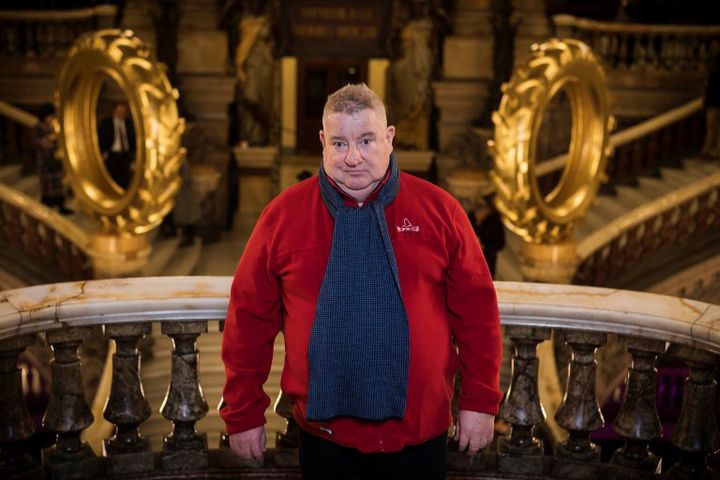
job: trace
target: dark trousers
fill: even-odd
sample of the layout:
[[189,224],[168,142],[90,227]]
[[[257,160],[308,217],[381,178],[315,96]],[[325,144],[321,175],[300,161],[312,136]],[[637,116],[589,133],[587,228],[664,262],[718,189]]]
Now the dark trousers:
[[441,480],[445,478],[446,447],[447,435],[443,434],[419,445],[409,446],[398,452],[364,454],[352,448],[344,447],[301,430],[299,454],[303,480],[358,480],[362,479],[383,480]]
[[128,152],[109,152],[106,162],[106,168],[109,174],[115,183],[122,188],[127,189],[130,184],[131,178],[131,166],[132,158]]

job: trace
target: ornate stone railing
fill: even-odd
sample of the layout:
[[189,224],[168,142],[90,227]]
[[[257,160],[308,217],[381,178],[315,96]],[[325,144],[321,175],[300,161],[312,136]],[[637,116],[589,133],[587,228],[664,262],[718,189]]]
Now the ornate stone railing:
[[[36,264],[41,278],[69,280],[94,277],[91,258],[88,253],[89,239],[87,233],[70,220],[32,198],[0,183],[0,245],[4,246],[0,256],[5,256],[5,260],[17,264],[20,259],[29,259]],[[20,267],[28,268],[27,264]]]
[[606,66],[617,69],[675,71],[705,69],[712,40],[720,35],[720,26],[662,25],[655,25],[597,21],[566,15],[554,15],[553,19],[557,36],[564,38],[577,38],[589,45],[593,51],[602,57]]
[[[678,107],[633,126],[611,135],[609,143],[612,148],[605,173],[607,180],[601,188],[600,193],[614,194],[616,185],[637,185],[639,176],[659,176],[661,166],[681,167],[681,155],[699,153],[704,133],[704,122],[702,98],[698,98]],[[541,183],[546,183],[546,189],[558,182],[557,178],[567,161],[567,154],[563,154],[541,163],[537,168],[537,175]]]
[[579,242],[577,249],[578,256],[582,259],[572,283],[586,285],[604,285],[614,276],[626,271],[643,259],[687,241],[711,230],[720,232],[720,172],[645,204],[629,213],[619,217],[607,225],[591,234]]
[[[55,444],[43,452],[45,474],[54,478],[177,478],[195,474],[207,478],[299,478],[296,445],[288,431],[266,455],[264,465],[244,465],[223,445],[208,445],[204,432],[196,432],[195,424],[209,411],[198,380],[197,338],[208,330],[208,323],[225,318],[230,277],[165,277],[80,282],[40,286],[2,292],[0,306],[0,433],[0,477],[25,474],[27,478],[40,478],[42,468],[33,462],[24,446],[35,430],[23,402],[17,358],[27,346],[43,341],[53,349],[51,398],[42,424],[57,435]],[[681,414],[670,440],[680,460],[673,466],[668,478],[712,478],[705,461],[718,444],[718,428],[715,413],[716,383],[713,377],[720,358],[720,307],[685,299],[618,290],[560,285],[498,282],[500,312],[505,331],[515,346],[512,381],[499,415],[512,426],[510,433],[472,460],[460,453],[449,453],[449,478],[538,478],[658,478],[662,460],[647,447],[663,434],[656,407],[656,358],[668,355],[685,361],[689,369]],[[115,425],[115,435],[105,440],[103,456],[97,456],[80,440],[80,433],[94,421],[82,391],[81,363],[77,351],[87,330],[101,324],[107,337],[116,341],[117,352],[113,358],[112,385],[103,416]],[[625,445],[613,453],[610,462],[600,462],[599,448],[589,436],[605,424],[596,398],[594,354],[611,333],[620,336],[633,360],[627,376],[626,398],[614,423],[614,430],[625,439]],[[137,429],[151,414],[138,373],[142,364],[137,347],[139,340],[150,332],[153,321],[174,341],[170,379],[162,413],[173,425],[160,451],[152,451]],[[553,416],[569,435],[550,455],[545,455],[537,428],[545,418],[538,394],[538,345],[552,335],[568,344],[572,350],[565,398]],[[278,409],[287,415],[287,405],[281,404]]]
[[117,7],[113,5],[99,5],[95,7],[71,10],[10,10],[0,11],[0,56],[7,57],[54,57],[64,55],[76,39],[83,33],[94,30],[112,27],[117,13]]

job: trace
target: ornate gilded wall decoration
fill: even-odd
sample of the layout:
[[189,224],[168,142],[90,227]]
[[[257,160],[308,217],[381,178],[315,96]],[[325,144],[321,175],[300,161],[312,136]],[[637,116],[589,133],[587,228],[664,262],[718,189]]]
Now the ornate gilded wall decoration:
[[[86,34],[79,38],[69,52],[68,58],[60,73],[59,88],[55,95],[59,114],[60,146],[66,171],[79,205],[101,224],[101,233],[108,236],[127,237],[141,235],[148,232],[160,224],[164,216],[171,211],[180,183],[178,172],[185,155],[185,149],[181,147],[181,136],[185,127],[184,120],[179,117],[176,102],[178,94],[167,78],[164,65],[158,63],[147,46],[129,30],[108,29]],[[131,175],[126,188],[121,187],[108,172],[99,144],[97,111],[100,92],[109,79],[123,92],[135,139]]]
[[[503,95],[499,108],[493,115],[495,130],[495,142],[489,142],[495,160],[491,176],[496,188],[496,206],[502,212],[506,226],[532,244],[555,244],[569,240],[575,223],[584,216],[596,195],[604,174],[606,158],[609,153],[608,133],[614,123],[610,115],[604,70],[595,55],[582,41],[553,39],[540,45],[534,45],[529,60],[515,71],[510,81],[503,85]],[[572,132],[567,159],[560,180],[549,193],[543,194],[539,187],[536,160],[536,142],[544,114],[553,97],[562,89],[566,92],[572,114]]]

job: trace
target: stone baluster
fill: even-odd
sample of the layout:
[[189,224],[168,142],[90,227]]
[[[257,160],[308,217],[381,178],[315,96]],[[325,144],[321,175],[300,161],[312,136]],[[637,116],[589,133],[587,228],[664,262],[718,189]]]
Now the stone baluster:
[[138,429],[139,425],[151,416],[151,408],[143,392],[140,376],[140,358],[137,346],[141,338],[151,332],[151,323],[140,323],[136,324],[111,324],[105,326],[105,335],[116,342],[117,349],[113,357],[113,365],[111,389],[103,416],[116,426],[114,437],[104,440],[104,448],[107,459],[107,470],[109,474],[136,473],[150,471],[154,469],[154,458],[148,439],[141,437]]
[[22,449],[22,443],[30,438],[34,433],[35,428],[24,401],[22,387],[21,371],[18,367],[18,358],[25,348],[35,343],[35,335],[26,335],[0,341],[0,389],[3,393],[0,397],[0,459],[0,478],[27,479],[41,478],[42,474],[40,467]]
[[609,65],[613,68],[618,68],[620,61],[619,53],[620,49],[620,44],[621,40],[619,35],[615,33],[607,33],[610,43],[610,47],[609,51],[608,56]]
[[620,33],[618,36],[618,43],[616,57],[617,58],[616,67],[618,69],[622,69],[627,68],[627,52],[628,48],[627,43],[627,35]]
[[590,441],[590,433],[602,427],[605,423],[597,401],[595,382],[596,378],[596,364],[594,357],[595,349],[607,342],[607,334],[594,332],[568,331],[563,334],[565,342],[572,348],[572,358],[570,364],[565,396],[555,416],[557,423],[569,432],[569,437],[565,442],[555,445],[553,475],[563,478],[584,479],[594,479],[600,475],[599,465],[600,449]]
[[532,434],[535,426],[545,420],[546,416],[540,403],[538,391],[538,372],[539,362],[536,353],[538,343],[550,338],[550,329],[508,326],[505,333],[516,346],[512,362],[512,381],[499,413],[501,418],[512,425],[511,436],[499,438],[497,446],[498,458],[498,469],[503,472],[522,474],[541,474],[543,470],[543,442]]
[[49,467],[52,478],[93,478],[102,475],[104,464],[80,438],[81,431],[93,423],[93,416],[85,397],[81,373],[81,362],[78,356],[78,349],[83,337],[90,330],[85,327],[68,327],[60,329],[51,330],[46,333],[46,342],[51,345],[54,353],[51,372],[52,376],[51,394],[43,422],[44,427],[57,433],[56,445],[43,452],[44,463]]
[[659,61],[658,38],[656,33],[649,33],[648,38],[648,44],[649,62],[650,66],[654,69],[658,69],[660,65]]
[[162,415],[173,422],[173,432],[165,437],[162,455],[162,468],[168,470],[194,470],[208,468],[207,434],[195,431],[195,423],[207,414],[208,406],[199,383],[197,366],[198,352],[195,347],[197,336],[207,332],[207,321],[192,321],[190,322],[162,322],[161,331],[172,338],[174,346],[172,354],[171,381],[161,411]]
[[663,475],[668,478],[700,480],[717,478],[717,472],[713,473],[707,467],[707,456],[720,447],[720,439],[716,414],[716,405],[717,383],[714,378],[715,371],[720,359],[717,355],[689,347],[672,345],[668,351],[670,355],[681,359],[689,367],[689,375],[685,383],[685,392],[679,419],[671,437],[672,444],[682,452],[682,459]]
[[633,42],[632,57],[630,67],[633,70],[642,70],[646,67],[647,52],[644,35],[640,34],[634,34],[632,38]]
[[626,341],[627,351],[632,355],[632,364],[627,377],[625,400],[613,424],[614,430],[625,438],[625,446],[613,454],[610,463],[618,467],[609,471],[608,478],[615,479],[635,479],[644,472],[652,476],[660,472],[661,460],[649,451],[649,442],[662,436],[662,425],[659,418],[656,405],[657,371],[654,366],[657,356],[665,351],[665,341],[628,337]]

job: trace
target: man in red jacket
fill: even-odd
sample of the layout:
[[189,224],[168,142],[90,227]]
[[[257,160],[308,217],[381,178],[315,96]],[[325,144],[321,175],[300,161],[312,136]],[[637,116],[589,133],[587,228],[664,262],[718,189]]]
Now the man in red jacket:
[[393,152],[394,126],[388,126],[382,100],[365,85],[349,85],[332,94],[325,105],[320,140],[324,148],[320,173],[285,190],[264,209],[242,255],[233,281],[221,354],[227,371],[222,413],[233,449],[241,458],[262,459],[266,439],[264,411],[271,401],[262,388],[271,368],[275,336],[283,331],[286,352],[281,384],[283,392],[295,399],[294,416],[301,428],[300,461],[304,478],[444,478],[446,435],[452,421],[450,409],[455,374],[459,368],[461,379],[455,435],[461,449],[472,456],[491,441],[499,401],[498,380],[501,357],[501,339],[496,294],[479,245],[464,210],[449,194],[432,184],[398,171]]

